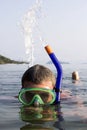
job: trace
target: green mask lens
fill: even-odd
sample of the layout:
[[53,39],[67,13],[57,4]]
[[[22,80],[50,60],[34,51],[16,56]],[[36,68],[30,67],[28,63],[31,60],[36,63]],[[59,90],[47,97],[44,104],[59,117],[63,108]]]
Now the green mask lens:
[[24,105],[32,105],[36,99],[39,103],[40,104],[42,105],[47,104],[52,104],[55,100],[56,95],[54,90],[52,90],[41,88],[24,88],[26,89],[21,89],[20,93],[19,91],[19,96],[18,97],[20,102]]

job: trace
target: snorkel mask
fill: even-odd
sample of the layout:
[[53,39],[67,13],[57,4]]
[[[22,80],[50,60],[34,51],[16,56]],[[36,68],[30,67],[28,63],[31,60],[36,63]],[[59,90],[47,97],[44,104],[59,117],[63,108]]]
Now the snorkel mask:
[[37,105],[35,106],[44,105],[51,104],[55,101],[56,95],[54,90],[47,89],[41,88],[23,88],[22,90],[21,88],[21,92],[20,90],[18,98],[19,100],[22,104],[27,106],[32,105]]

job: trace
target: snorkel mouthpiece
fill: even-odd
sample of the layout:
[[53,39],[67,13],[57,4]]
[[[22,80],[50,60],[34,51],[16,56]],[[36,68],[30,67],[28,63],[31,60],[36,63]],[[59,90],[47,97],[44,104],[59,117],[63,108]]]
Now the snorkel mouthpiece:
[[40,105],[43,105],[44,103],[40,97],[39,95],[35,95],[32,100],[33,101],[31,101],[34,106],[37,107]]

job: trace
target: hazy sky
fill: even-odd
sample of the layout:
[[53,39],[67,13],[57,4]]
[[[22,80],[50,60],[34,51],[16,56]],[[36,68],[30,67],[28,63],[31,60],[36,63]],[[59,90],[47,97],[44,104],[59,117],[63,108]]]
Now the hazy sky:
[[[87,62],[87,0],[43,0],[42,9],[42,13],[43,17],[39,18],[40,29],[43,37],[45,38],[47,43],[51,45],[54,51],[61,61],[82,61]],[[10,58],[20,60],[25,58],[25,46],[23,33],[21,33],[21,29],[19,23],[20,23],[23,16],[34,4],[36,0],[4,0],[0,1],[0,54],[1,54]],[[41,43],[37,43],[37,39],[33,39],[36,40],[35,47],[37,54],[41,55],[44,49],[40,49],[41,45]]]

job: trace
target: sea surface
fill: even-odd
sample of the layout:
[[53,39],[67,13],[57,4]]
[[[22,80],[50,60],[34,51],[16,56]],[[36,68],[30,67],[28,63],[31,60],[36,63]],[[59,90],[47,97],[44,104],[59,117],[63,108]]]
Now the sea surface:
[[[32,108],[26,108],[21,105],[16,97],[18,94],[21,88],[21,79],[22,75],[24,72],[28,67],[28,65],[24,64],[17,65],[15,64],[0,65],[0,130],[87,130],[87,64],[83,63],[64,63],[66,64],[62,64],[63,69],[63,73],[62,90],[64,90],[66,94],[67,92],[67,97],[63,99],[62,99],[60,104],[55,106],[49,106],[36,108],[35,110]],[[80,80],[75,82],[75,81],[72,80],[71,77],[73,71],[78,71],[80,78]],[[56,73],[56,70],[50,66],[52,65],[47,63],[46,65],[52,69],[53,69],[54,73]]]

